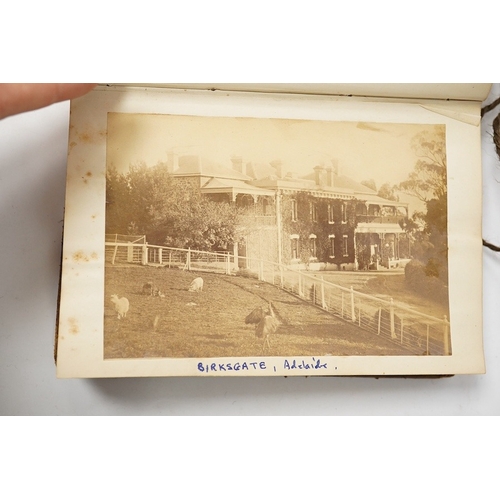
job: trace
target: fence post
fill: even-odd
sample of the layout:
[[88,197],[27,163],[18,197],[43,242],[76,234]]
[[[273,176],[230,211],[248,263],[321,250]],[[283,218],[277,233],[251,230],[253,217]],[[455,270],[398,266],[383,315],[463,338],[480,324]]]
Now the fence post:
[[351,318],[352,322],[356,322],[355,306],[354,291],[352,286],[350,287],[351,305]]
[[118,249],[118,248],[117,244],[114,249],[112,260],[112,265],[116,264],[115,263],[115,261]]
[[325,296],[324,277],[325,276],[322,276],[321,283],[321,297],[322,307],[323,309],[327,309],[326,305]]
[[401,345],[403,345],[403,321],[404,319],[402,315],[401,318],[401,330],[400,334],[401,338]]
[[169,253],[169,265],[168,263],[169,270],[171,268],[172,254],[171,250]]
[[430,354],[429,349],[429,324],[427,324],[426,344],[426,355],[428,355]]
[[259,279],[260,281],[264,281],[263,259],[262,261],[262,258],[259,262]]
[[380,335],[381,327],[381,321],[382,307],[379,308],[378,321],[378,328],[377,335]]
[[302,296],[301,275],[300,271],[298,271],[298,295],[301,296]]
[[[134,260],[134,248],[133,244],[129,242],[127,246],[127,262],[133,262]],[[117,249],[119,248],[117,247],[116,247]]]
[[159,264],[162,265],[163,263],[163,249],[161,248],[159,248]]
[[395,330],[394,311],[394,307],[393,298],[391,298],[390,301],[390,324],[391,338],[396,338]]
[[188,271],[192,270],[191,269],[191,253],[190,246],[188,249],[186,265]]
[[358,302],[358,326],[361,327],[361,300],[359,297]]
[[449,323],[447,317],[447,315],[444,315],[444,326],[443,330],[444,342],[444,355],[448,355],[450,354],[449,333]]
[[225,259],[225,265],[226,269],[225,270],[225,274],[228,275],[230,274],[229,269],[229,253],[227,253]]

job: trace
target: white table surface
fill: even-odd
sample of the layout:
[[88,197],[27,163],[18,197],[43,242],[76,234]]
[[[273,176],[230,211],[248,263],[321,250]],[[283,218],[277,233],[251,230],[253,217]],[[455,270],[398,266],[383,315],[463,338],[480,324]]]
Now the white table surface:
[[[500,320],[500,254],[484,249],[484,339],[487,374],[479,376],[459,376],[443,379],[305,378],[187,378],[87,380],[56,380],[53,350],[64,196],[69,104],[63,103],[45,109],[0,120],[0,414],[5,415],[303,415],[500,415],[500,336],[497,331]],[[500,162],[494,150],[491,137],[491,123],[499,109],[486,115],[483,123],[484,237],[500,247]],[[500,84],[495,84],[489,100],[500,95]],[[464,268],[464,272],[479,272],[481,270]]]

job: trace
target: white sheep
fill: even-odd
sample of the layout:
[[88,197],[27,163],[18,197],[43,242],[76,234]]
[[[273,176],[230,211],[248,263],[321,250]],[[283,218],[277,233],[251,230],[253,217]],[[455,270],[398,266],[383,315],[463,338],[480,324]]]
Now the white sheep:
[[127,313],[129,310],[129,301],[128,299],[124,297],[120,298],[115,294],[111,296],[111,301],[114,305],[115,311],[116,311],[118,315],[118,319],[120,319],[125,318]]
[[188,291],[193,292],[201,292],[203,289],[203,279],[200,277],[196,277],[191,283],[188,289]]

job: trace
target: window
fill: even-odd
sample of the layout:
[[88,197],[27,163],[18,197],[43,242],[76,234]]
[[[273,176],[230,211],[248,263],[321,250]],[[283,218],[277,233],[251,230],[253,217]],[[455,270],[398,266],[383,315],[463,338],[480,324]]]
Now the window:
[[334,224],[334,208],[332,204],[328,204],[328,223],[330,224]]
[[347,221],[347,208],[345,203],[342,203],[341,208],[341,216],[342,224],[345,224]]
[[343,237],[343,256],[345,257],[349,255],[348,250],[348,237],[349,236],[345,235]]
[[291,217],[293,222],[295,222],[298,220],[297,215],[297,201],[294,199],[292,199],[291,202]]
[[329,235],[329,238],[330,258],[335,258],[335,236],[333,235]]
[[316,203],[312,202],[310,204],[310,209],[311,219],[313,222],[317,222],[318,217],[317,216],[317,207]]
[[311,259],[315,259],[317,258],[317,254],[316,235],[311,234],[309,238],[310,244],[310,255]]
[[291,259],[294,260],[298,260],[299,258],[299,236],[297,235],[292,235],[290,236],[291,244]]

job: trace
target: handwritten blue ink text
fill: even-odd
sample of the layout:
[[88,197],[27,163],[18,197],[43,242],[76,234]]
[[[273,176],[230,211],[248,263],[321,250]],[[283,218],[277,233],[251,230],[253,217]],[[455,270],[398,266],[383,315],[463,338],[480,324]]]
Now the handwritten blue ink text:
[[285,359],[283,364],[283,368],[287,370],[314,370],[327,369],[327,362],[322,363],[320,359],[317,359],[313,357],[312,362],[308,362],[303,359],[299,360],[293,359],[291,360]]
[[265,362],[261,361],[262,362],[224,363],[216,363],[206,364],[199,362],[197,366],[198,371],[207,373],[210,372],[217,372],[240,371],[253,371],[266,370],[267,368]]

